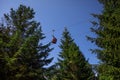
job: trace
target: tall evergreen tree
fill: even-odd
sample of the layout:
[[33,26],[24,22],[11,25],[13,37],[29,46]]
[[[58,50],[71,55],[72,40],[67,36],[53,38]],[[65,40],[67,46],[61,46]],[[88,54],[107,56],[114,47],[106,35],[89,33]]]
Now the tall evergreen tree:
[[93,14],[94,17],[98,19],[98,21],[94,21],[92,22],[95,27],[93,27],[91,28],[92,32],[94,32],[97,36],[96,38],[90,37],[88,37],[88,41],[89,40],[94,43],[100,48],[98,49],[93,49],[92,51],[97,54],[98,58],[101,60],[101,64],[100,64],[98,72],[99,72],[100,80],[119,80],[120,78],[120,14],[119,16],[120,12],[120,1],[118,0],[99,0],[99,2],[103,5],[103,9],[102,14]]
[[61,40],[61,46],[60,44],[61,51],[59,55],[58,64],[58,66],[57,71],[58,69],[57,77],[53,77],[56,78],[58,79],[56,80],[89,80],[93,79],[94,73],[93,75],[92,69],[90,65],[86,59],[85,58],[81,51],[80,52],[79,48],[75,43],[73,39],[72,39],[70,34],[68,30],[67,31],[66,27],[63,33],[63,36]]
[[0,30],[0,63],[1,61],[0,68],[0,75],[2,80],[45,80],[44,74],[45,76],[45,71],[47,70],[44,66],[48,65],[52,60],[54,58],[48,58],[49,54],[49,53],[52,49],[48,47],[50,47],[50,43],[43,45],[41,42],[45,37],[41,30],[40,23],[36,22],[34,19],[34,14],[35,14],[34,10],[29,7],[23,6],[25,5],[20,5],[17,10],[11,9],[10,14],[4,14],[4,17],[5,23],[1,23]]

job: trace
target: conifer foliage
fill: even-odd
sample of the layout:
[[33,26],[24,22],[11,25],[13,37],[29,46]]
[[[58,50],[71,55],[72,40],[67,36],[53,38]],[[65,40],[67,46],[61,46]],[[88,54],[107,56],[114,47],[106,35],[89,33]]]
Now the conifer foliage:
[[61,46],[60,44],[61,52],[59,54],[58,64],[57,71],[58,69],[57,78],[56,76],[57,80],[92,80],[94,75],[92,71],[91,67],[87,60],[85,58],[81,51],[80,51],[78,46],[75,44],[73,39],[72,39],[70,34],[68,30],[67,29],[66,27],[62,35],[63,36],[61,40]]
[[43,67],[47,65],[52,61],[53,58],[48,58],[49,54],[49,53],[52,49],[48,47],[50,47],[50,43],[43,45],[41,42],[45,37],[41,29],[40,23],[36,22],[34,19],[34,14],[35,14],[34,10],[29,7],[23,6],[25,5],[20,5],[17,10],[12,9],[10,10],[10,14],[4,14],[4,22],[1,22],[0,27],[0,80],[45,80],[45,74],[46,68]]
[[100,49],[96,49],[92,50],[93,52],[97,54],[98,58],[101,60],[101,64],[100,64],[98,72],[99,72],[99,79],[102,80],[119,80],[120,78],[120,1],[118,0],[99,0],[99,2],[103,5],[103,9],[102,14],[93,14],[94,17],[98,19],[98,21],[94,21],[92,22],[95,27],[93,27],[91,28],[92,32],[94,32],[97,36],[96,38],[90,37],[88,37],[88,41],[89,39],[90,41],[95,43],[99,48]]

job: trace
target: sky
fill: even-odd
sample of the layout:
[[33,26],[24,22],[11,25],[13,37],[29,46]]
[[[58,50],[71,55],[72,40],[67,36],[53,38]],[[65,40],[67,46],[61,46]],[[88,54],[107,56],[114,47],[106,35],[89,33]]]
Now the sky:
[[51,41],[52,39],[52,34],[53,34],[52,30],[55,30],[54,35],[57,39],[57,44],[54,44],[50,47],[52,47],[55,49],[50,53],[50,57],[54,57],[54,59],[52,63],[53,65],[56,61],[57,62],[58,55],[60,51],[59,44],[60,46],[60,40],[62,37],[62,33],[64,29],[64,27],[68,27],[67,28],[71,34],[72,38],[73,38],[75,43],[79,46],[81,52],[83,53],[87,60],[88,59],[89,59],[89,63],[93,64],[97,64],[99,61],[96,56],[96,55],[91,53],[90,49],[92,49],[96,48],[96,45],[91,43],[91,42],[87,40],[86,36],[90,36],[95,37],[95,34],[90,31],[90,27],[92,27],[92,24],[89,22],[95,20],[95,18],[90,14],[94,13],[99,14],[102,12],[102,5],[97,1],[99,0],[0,0],[0,18],[2,18],[4,13],[8,13],[10,12],[10,8],[17,9],[20,4],[22,4],[28,6],[29,6],[34,9],[35,13],[35,17],[34,20],[41,23],[42,28],[43,32],[44,33],[46,37],[43,43],[47,43]]

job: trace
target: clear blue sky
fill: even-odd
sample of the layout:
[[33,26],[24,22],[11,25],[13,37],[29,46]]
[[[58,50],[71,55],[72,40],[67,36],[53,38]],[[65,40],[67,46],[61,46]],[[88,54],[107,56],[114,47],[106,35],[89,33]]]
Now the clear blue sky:
[[90,32],[90,27],[92,27],[92,25],[90,22],[90,21],[95,20],[91,15],[91,13],[100,13],[102,9],[102,7],[98,2],[97,0],[0,0],[0,18],[2,17],[4,13],[9,13],[11,7],[12,8],[17,9],[20,4],[25,4],[23,5],[29,6],[34,9],[35,13],[36,12],[35,16],[35,20],[41,23],[42,29],[45,34],[46,38],[44,41],[46,43],[51,41],[52,37],[52,31],[54,28],[55,32],[56,33],[54,33],[58,40],[57,44],[50,46],[53,47],[54,47],[54,49],[50,54],[50,56],[54,56],[54,58],[53,63],[57,61],[58,53],[59,55],[60,50],[58,46],[60,45],[60,40],[62,35],[61,35],[64,29],[64,27],[67,27],[71,34],[75,42],[79,47],[82,52],[86,58],[87,60],[89,57],[89,61],[91,64],[95,64],[98,63],[98,59],[97,59],[95,54],[91,54],[90,50],[88,49],[93,48],[97,47],[96,46],[88,41],[87,42],[86,35],[95,36],[94,34]]

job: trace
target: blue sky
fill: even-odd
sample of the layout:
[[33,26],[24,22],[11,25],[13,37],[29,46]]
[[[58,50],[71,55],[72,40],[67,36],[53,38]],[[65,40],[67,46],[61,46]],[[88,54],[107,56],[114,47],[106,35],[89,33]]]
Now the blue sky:
[[60,45],[60,40],[62,36],[62,33],[64,29],[64,27],[67,27],[71,34],[71,35],[75,42],[79,47],[82,52],[86,58],[87,60],[89,57],[89,61],[91,64],[95,64],[98,63],[98,59],[97,59],[95,54],[91,54],[90,50],[88,49],[92,48],[96,48],[96,46],[88,41],[87,42],[86,35],[93,36],[95,36],[96,35],[90,32],[90,27],[92,27],[92,24],[89,22],[95,20],[91,15],[91,13],[101,13],[102,9],[102,7],[98,2],[97,0],[0,0],[0,18],[4,16],[2,15],[5,13],[9,13],[11,7],[12,8],[17,9],[20,4],[26,5],[27,6],[31,6],[29,7],[33,8],[36,13],[35,16],[35,20],[41,23],[42,28],[44,35],[45,33],[46,38],[44,41],[44,43],[50,42],[52,38],[52,32],[53,28],[55,30],[54,34],[57,38],[58,40],[57,44],[52,45],[51,47],[54,47],[54,49],[50,54],[51,58],[53,55],[54,57],[53,63],[57,61],[58,53],[59,55],[60,50],[58,46]]

